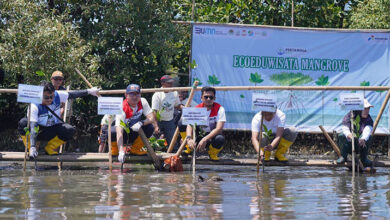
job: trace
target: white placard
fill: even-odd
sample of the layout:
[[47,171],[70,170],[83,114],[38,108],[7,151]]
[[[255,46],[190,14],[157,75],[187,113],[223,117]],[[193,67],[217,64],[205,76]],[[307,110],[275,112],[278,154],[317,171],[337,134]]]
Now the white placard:
[[342,110],[363,110],[364,108],[364,97],[362,93],[344,93],[340,94],[340,105]]
[[24,84],[20,84],[18,85],[17,102],[27,103],[42,104],[43,96],[43,91],[44,87],[42,86],[30,85]]
[[123,98],[119,97],[98,97],[98,114],[101,115],[109,114],[112,115],[121,114],[122,112],[122,106]]
[[276,99],[276,98],[274,95],[258,93],[252,93],[252,110],[255,111],[271,112],[275,112],[277,108]]
[[182,113],[182,124],[185,125],[207,125],[208,115],[207,108],[200,108],[188,107],[184,107]]

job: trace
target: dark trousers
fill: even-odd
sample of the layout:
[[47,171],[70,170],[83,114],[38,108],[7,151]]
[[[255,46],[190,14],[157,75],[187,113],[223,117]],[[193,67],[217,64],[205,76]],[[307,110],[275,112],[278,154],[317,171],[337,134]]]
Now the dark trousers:
[[[221,134],[219,134],[217,135],[207,142],[206,147],[207,148],[209,148],[210,144],[215,148],[218,149],[222,148],[225,141],[225,139],[223,135]],[[203,134],[205,135],[200,135],[199,132],[196,132],[197,137],[196,138],[196,143],[199,143],[203,137],[207,136],[210,133]],[[198,128],[197,129],[198,131]]]
[[[58,138],[66,142],[72,138],[75,132],[75,128],[72,126],[66,123],[62,123],[60,124],[54,124],[56,125],[46,127],[46,126],[39,125],[39,130],[37,136],[37,140],[48,141],[57,136],[58,136]],[[24,128],[27,127],[27,118],[23,118],[19,121],[18,126],[18,131],[20,135],[25,135],[25,131]]]

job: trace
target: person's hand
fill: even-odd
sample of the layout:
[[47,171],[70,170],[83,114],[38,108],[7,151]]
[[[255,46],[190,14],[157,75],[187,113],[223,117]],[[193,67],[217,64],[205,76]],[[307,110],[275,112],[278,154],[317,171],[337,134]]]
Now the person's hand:
[[87,89],[88,94],[91,95],[95,96],[99,96],[99,93],[98,92],[102,89],[100,89],[96,87],[92,87],[94,88]]
[[125,152],[124,151],[120,151],[118,156],[118,160],[120,163],[124,163],[125,159]]
[[192,149],[194,149],[196,144],[194,140],[192,139],[188,139],[187,142],[188,146]]
[[359,139],[359,146],[360,146],[364,148],[366,147],[366,141],[363,139]]
[[206,138],[202,138],[197,147],[197,150],[200,152],[204,151],[207,144],[207,142]]
[[35,159],[38,155],[38,152],[35,147],[31,146],[29,151],[29,155],[30,157]]
[[155,126],[154,129],[154,134],[157,134],[157,136],[160,132],[160,130],[158,126]]
[[141,121],[140,121],[136,123],[130,128],[135,132],[138,132],[141,127],[143,126],[143,122]]
[[263,148],[265,149],[263,150],[272,151],[273,149],[273,148],[271,144],[269,144]]
[[354,135],[350,134],[347,136],[347,140],[350,142],[352,140],[353,136]]

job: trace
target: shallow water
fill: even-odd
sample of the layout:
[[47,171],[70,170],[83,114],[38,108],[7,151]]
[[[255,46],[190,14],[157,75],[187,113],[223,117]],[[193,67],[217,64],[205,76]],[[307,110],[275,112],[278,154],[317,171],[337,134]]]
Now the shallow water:
[[[111,174],[104,163],[86,164],[78,164],[78,166],[64,166],[62,171],[58,171],[55,165],[40,165],[37,172],[30,166],[24,174],[20,165],[0,162],[0,218],[24,219],[125,219],[154,218],[177,219],[187,218],[192,219],[255,219],[259,218],[272,219],[329,219],[346,219],[350,217],[384,219],[390,218],[390,182],[389,171],[385,168],[378,168],[376,175],[359,174],[352,178],[351,173],[345,168],[307,167],[265,167],[265,172],[257,178],[256,167],[242,166],[213,166],[197,165],[197,174],[207,179],[201,183],[188,171],[180,173],[158,173],[148,165],[127,165],[123,173],[116,167]],[[224,181],[211,181],[212,176],[219,176]]]

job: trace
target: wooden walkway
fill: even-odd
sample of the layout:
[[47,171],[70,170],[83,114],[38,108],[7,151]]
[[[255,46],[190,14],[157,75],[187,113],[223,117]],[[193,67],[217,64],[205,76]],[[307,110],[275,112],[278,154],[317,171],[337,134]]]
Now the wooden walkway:
[[[45,162],[108,162],[108,155],[100,153],[65,153],[59,156],[53,155],[39,155],[36,161]],[[285,163],[275,161],[271,161],[264,163],[268,166],[326,166],[330,167],[345,166],[345,164],[337,165],[334,160],[314,159],[291,159]],[[199,158],[196,162],[197,164],[210,165],[238,165],[255,166],[257,163],[257,159],[247,159],[241,158],[233,159],[222,159],[219,161],[211,161],[205,158]],[[0,161],[23,161],[24,152],[0,152]],[[151,157],[145,156],[131,156],[126,158],[126,163],[152,163]],[[390,160],[382,160],[376,162],[375,167],[390,167]],[[166,153],[159,153],[158,156],[161,160],[168,158],[174,154]],[[187,158],[182,158],[183,163],[190,163],[191,158],[189,157]],[[116,157],[112,160],[117,163]]]

